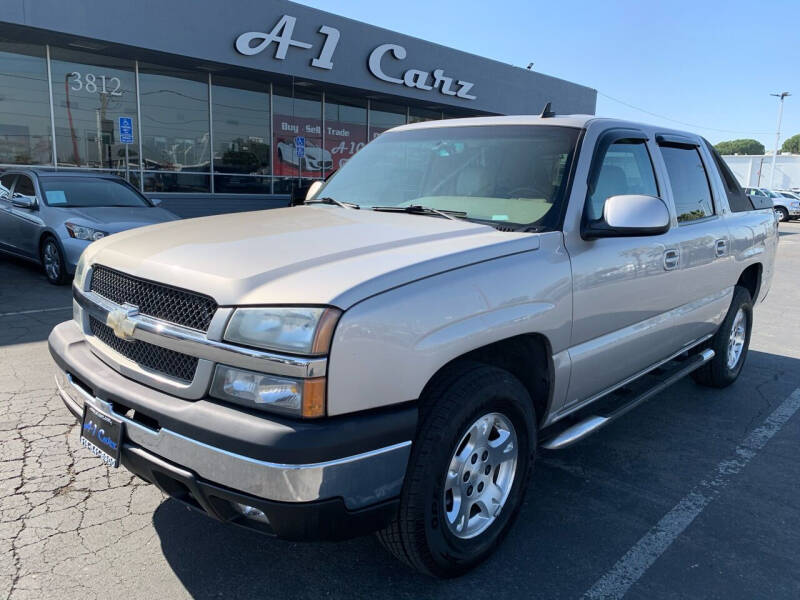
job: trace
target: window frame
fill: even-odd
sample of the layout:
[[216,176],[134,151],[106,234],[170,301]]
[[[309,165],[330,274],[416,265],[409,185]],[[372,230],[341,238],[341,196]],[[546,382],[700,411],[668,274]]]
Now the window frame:
[[[676,222],[679,227],[706,222],[720,217],[719,205],[709,173],[707,162],[701,150],[701,143],[693,138],[677,134],[656,134],[655,139],[661,155],[660,157],[663,163],[666,177],[669,185],[672,203],[675,213]],[[685,221],[680,221],[678,208],[666,159],[660,148],[668,147],[686,150],[693,150],[699,159],[703,169],[712,207],[712,214],[701,218]]]
[[590,223],[598,221],[588,219],[588,209],[591,196],[595,190],[604,161],[609,149],[615,144],[623,140],[633,140],[643,145],[648,157],[656,186],[657,197],[663,200],[663,186],[659,178],[659,174],[649,147],[650,138],[643,130],[632,128],[613,128],[605,131],[598,137],[592,156],[586,182],[587,188],[582,210],[581,223],[582,236],[588,230]]

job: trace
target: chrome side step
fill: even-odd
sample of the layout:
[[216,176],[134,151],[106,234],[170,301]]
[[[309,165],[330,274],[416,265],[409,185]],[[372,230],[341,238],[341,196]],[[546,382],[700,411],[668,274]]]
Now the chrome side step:
[[706,349],[687,360],[686,364],[655,385],[651,387],[607,415],[591,415],[570,426],[553,437],[546,440],[540,445],[544,448],[552,450],[564,448],[580,440],[610,423],[651,398],[678,381],[693,371],[701,367],[714,358],[715,352],[711,349]]

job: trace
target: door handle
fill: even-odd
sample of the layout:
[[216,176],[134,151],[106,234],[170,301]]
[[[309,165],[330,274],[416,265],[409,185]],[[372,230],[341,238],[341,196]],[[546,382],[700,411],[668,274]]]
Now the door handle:
[[679,254],[678,250],[673,249],[669,249],[664,252],[663,263],[665,270],[672,270],[676,269],[679,265]]
[[715,252],[717,257],[721,257],[727,255],[727,240],[723,239],[718,239],[715,244]]

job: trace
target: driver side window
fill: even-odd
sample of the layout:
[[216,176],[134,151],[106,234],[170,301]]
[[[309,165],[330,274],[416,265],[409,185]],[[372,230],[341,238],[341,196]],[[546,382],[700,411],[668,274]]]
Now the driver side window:
[[644,140],[622,139],[611,144],[605,153],[594,188],[589,190],[586,206],[586,218],[591,221],[602,218],[605,201],[611,196],[635,194],[658,196],[658,189],[651,159]]

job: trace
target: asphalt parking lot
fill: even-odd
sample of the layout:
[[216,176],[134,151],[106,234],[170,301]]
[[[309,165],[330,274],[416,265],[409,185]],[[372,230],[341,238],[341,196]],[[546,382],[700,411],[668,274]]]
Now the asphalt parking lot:
[[38,271],[22,262],[0,257],[0,598],[323,598],[680,598],[800,598],[800,336],[796,331],[800,301],[800,223],[782,224],[776,276],[766,302],[757,308],[750,354],[740,380],[727,390],[708,390],[686,379],[594,436],[564,451],[541,453],[526,503],[515,527],[496,555],[475,571],[453,582],[433,580],[409,571],[386,554],[372,536],[338,544],[293,544],[219,524],[187,509],[122,470],[109,469],[78,444],[78,427],[55,393],[54,368],[45,341],[53,325],[71,317],[69,288],[52,288]]

